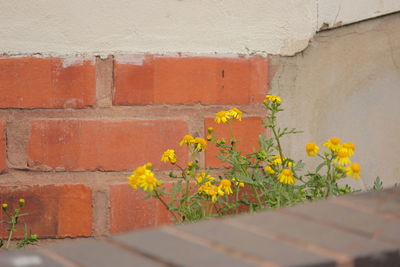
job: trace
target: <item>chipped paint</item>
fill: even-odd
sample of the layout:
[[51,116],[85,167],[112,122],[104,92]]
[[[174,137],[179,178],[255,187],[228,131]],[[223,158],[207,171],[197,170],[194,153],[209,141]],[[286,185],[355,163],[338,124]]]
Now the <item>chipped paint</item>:
[[71,66],[82,65],[85,63],[83,62],[89,62],[92,64],[94,64],[95,63],[94,58],[80,57],[64,57],[62,62],[62,66],[63,68],[67,68]]
[[145,59],[145,55],[143,54],[135,54],[133,55],[116,55],[115,58],[116,61],[121,64],[135,65],[139,65],[139,66],[143,65],[143,63]]

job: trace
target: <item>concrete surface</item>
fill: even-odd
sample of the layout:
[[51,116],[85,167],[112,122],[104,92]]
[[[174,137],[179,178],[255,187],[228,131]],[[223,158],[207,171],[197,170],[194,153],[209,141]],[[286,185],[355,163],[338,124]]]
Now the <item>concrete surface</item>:
[[[0,253],[0,266],[162,266],[322,266],[326,267],[331,266],[398,266],[400,262],[400,240],[392,237],[399,236],[400,222],[400,215],[398,207],[400,203],[400,191],[398,187],[382,191],[357,194],[303,204],[293,207],[227,218],[206,220],[201,222],[132,233],[127,233],[106,237],[99,240],[88,239],[84,240],[68,240],[54,244],[42,245],[33,249],[29,248]],[[365,232],[365,221],[373,221]],[[358,199],[357,205],[352,204]],[[362,201],[368,198],[368,202]]]
[[351,141],[356,144],[354,160],[361,165],[361,181],[352,180],[356,187],[365,189],[373,185],[374,179],[379,175],[386,187],[400,182],[400,147],[399,143],[400,129],[400,106],[398,102],[400,98],[400,13],[320,33],[319,32],[305,51],[293,57],[272,58],[272,64],[278,69],[271,83],[271,93],[283,97],[285,111],[281,116],[282,125],[302,129],[304,133],[284,140],[290,155],[297,159],[306,157],[304,146],[307,142],[313,141],[320,144],[324,141],[334,136],[340,137],[345,142]]
[[311,0],[269,1],[257,0],[249,1],[227,0],[204,0],[200,1],[180,0],[151,1],[141,0],[106,0],[100,1],[90,0],[82,2],[78,0],[62,1],[43,0],[39,1],[16,1],[0,0],[0,53],[13,54],[33,54],[37,53],[54,55],[77,54],[108,54],[145,52],[152,53],[174,53],[178,52],[195,53],[242,53],[246,54],[259,53],[291,55],[306,48],[310,40],[318,29],[347,24],[400,10],[400,2],[396,0],[354,0],[350,1],[336,0]]

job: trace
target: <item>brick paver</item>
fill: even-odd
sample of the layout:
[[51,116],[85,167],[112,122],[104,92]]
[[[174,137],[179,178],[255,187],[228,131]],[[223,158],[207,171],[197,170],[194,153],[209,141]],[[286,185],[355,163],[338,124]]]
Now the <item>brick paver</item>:
[[369,192],[298,205],[293,207],[221,219],[215,219],[192,224],[168,227],[152,230],[110,236],[105,240],[83,240],[42,247],[38,250],[32,249],[0,253],[0,266],[30,266],[26,262],[40,266],[192,266],[364,266],[400,266],[400,219],[399,212],[400,188],[394,188],[379,192]]

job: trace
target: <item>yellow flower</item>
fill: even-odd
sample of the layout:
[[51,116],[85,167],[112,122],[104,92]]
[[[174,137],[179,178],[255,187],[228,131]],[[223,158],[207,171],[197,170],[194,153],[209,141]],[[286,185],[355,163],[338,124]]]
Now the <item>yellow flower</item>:
[[189,166],[187,167],[192,167],[193,166],[193,162],[191,161],[190,162],[189,161],[187,165]]
[[234,108],[228,111],[228,113],[229,115],[238,120],[241,121],[242,117],[242,110],[241,112],[238,108]]
[[341,145],[340,144],[341,141],[340,138],[336,137],[332,137],[332,138],[326,141],[325,142],[323,145],[331,150],[335,152],[340,149]]
[[224,192],[220,189],[222,188],[215,186],[217,185],[211,185],[209,186],[208,186],[204,189],[203,190],[207,195],[211,197],[212,202],[215,203],[217,200],[218,196],[223,196],[224,194]]
[[281,104],[282,101],[280,97],[272,95],[266,95],[265,98],[264,103],[266,103],[270,101],[273,102],[280,104]]
[[148,191],[146,190],[152,191],[158,186],[162,184],[163,182],[158,180],[154,175],[154,173],[149,170],[146,170],[145,174],[141,177],[140,176],[139,183],[140,186],[143,190]]
[[286,184],[295,184],[295,179],[291,170],[287,169],[283,169],[279,175],[278,174],[278,179],[281,183]]
[[223,192],[224,190],[224,193],[228,194],[228,195],[233,193],[231,186],[231,181],[227,179],[222,179],[220,183],[219,187]]
[[197,136],[194,140],[195,145],[195,149],[199,151],[204,151],[207,146],[207,141],[205,139],[198,137]]
[[243,187],[244,187],[244,182],[241,180],[236,178],[232,178],[232,180],[236,186]]
[[136,190],[139,184],[139,177],[141,177],[133,174],[128,177],[129,183],[132,187],[132,188]]
[[280,155],[275,155],[277,156],[273,156],[273,160],[272,162],[268,162],[269,165],[275,165],[273,166],[281,165],[282,163],[282,161]]
[[218,124],[222,122],[223,123],[227,123],[230,118],[231,120],[230,113],[226,111],[219,111],[219,112],[214,115],[216,115],[215,120]]
[[8,206],[8,204],[7,203],[3,203],[2,206],[2,210],[5,211],[7,210]]
[[169,162],[173,164],[177,163],[176,162],[176,154],[174,150],[170,149],[169,149],[165,151],[162,156],[161,159],[162,162]]
[[319,147],[313,142],[310,142],[306,144],[306,151],[309,156],[315,156],[318,152],[319,151]]
[[184,144],[190,145],[191,144],[195,141],[194,140],[193,136],[189,135],[185,135],[181,141],[179,142],[179,146],[182,146]]
[[275,172],[270,166],[266,166],[264,169],[266,172],[272,175],[276,173]]
[[206,139],[208,140],[206,141],[211,141],[212,139],[212,135],[207,135]]
[[349,142],[344,144],[343,143],[342,148],[347,149],[347,150],[349,154],[349,156],[353,156],[354,155],[355,145],[351,142]]
[[[288,161],[287,164],[289,168],[291,168],[295,166],[295,165],[292,161]],[[285,159],[287,159],[286,157]]]
[[204,172],[200,172],[202,173],[199,173],[196,179],[196,184],[212,185],[211,184],[211,182],[216,179],[215,178]]
[[360,174],[361,168],[359,164],[355,163],[354,163],[347,167],[346,168],[346,174],[348,177],[352,177],[358,180],[360,178]]
[[336,159],[335,157],[334,162],[338,163],[338,165],[343,166],[350,164],[351,164],[351,162],[349,158],[349,153],[347,149],[343,149],[343,148],[336,152]]
[[151,170],[152,164],[150,163],[145,164],[145,165],[137,167],[128,178],[129,182],[129,183],[132,187],[132,188],[136,190],[138,187],[140,182]]
[[[275,155],[277,156],[273,156],[273,159],[275,159],[271,162],[267,162],[268,165],[279,166],[277,165],[282,165],[282,160],[280,156],[281,155]],[[290,168],[291,168],[296,165],[290,160],[286,157],[282,158],[287,162],[287,166]]]
[[20,207],[23,207],[25,204],[25,199],[21,198],[20,198],[18,202]]
[[208,187],[211,185],[201,185],[200,187],[199,185],[198,191],[199,193],[203,193],[208,194],[206,192],[208,191]]

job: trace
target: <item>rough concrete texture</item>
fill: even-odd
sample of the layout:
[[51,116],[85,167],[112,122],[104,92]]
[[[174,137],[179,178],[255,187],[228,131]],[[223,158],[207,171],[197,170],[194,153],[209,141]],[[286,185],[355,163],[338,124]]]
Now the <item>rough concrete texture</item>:
[[318,22],[317,20],[318,29],[334,28],[358,21],[364,20],[393,12],[400,9],[400,1],[396,0],[353,0],[349,1],[337,0],[317,0],[318,10]]
[[38,2],[24,1],[19,2],[0,0],[0,34],[2,38],[0,45],[0,53],[19,54],[29,53],[62,54],[88,53],[93,54],[114,54],[121,52],[173,53],[177,52],[200,53],[246,53],[266,51],[268,53],[287,53],[292,54],[305,48],[315,32],[317,17],[317,7],[316,0],[298,0],[289,4],[284,1],[242,1],[230,0],[216,1],[212,0],[196,1],[171,0],[167,1],[123,0],[84,1],[74,0],[58,2],[47,0]]
[[246,54],[261,53],[291,55],[306,48],[316,30],[338,26],[382,15],[400,10],[400,2],[396,0],[353,0],[349,1],[337,0],[258,1],[218,0],[189,1],[179,0],[157,1],[135,0],[121,0],[85,1],[84,5],[80,0],[60,1],[47,0],[37,1],[14,1],[0,0],[0,35],[2,39],[0,46],[0,53],[17,54],[43,54],[60,55],[80,53],[105,55],[110,54],[143,52],[152,53],[174,53],[178,52],[197,53],[241,53]]
[[[283,97],[285,111],[280,116],[282,126],[297,127],[305,132],[285,140],[285,146],[293,158],[306,158],[304,145],[311,141],[320,143],[334,136],[341,137],[344,142],[351,141],[356,144],[354,162],[360,163],[362,168],[362,180],[349,180],[357,187],[365,189],[373,185],[374,179],[380,175],[386,187],[400,182],[400,148],[398,141],[400,134],[400,107],[398,103],[400,96],[400,13],[373,20],[319,33],[305,51],[293,57],[271,58],[272,64],[279,67],[271,83],[271,93]],[[309,169],[314,168],[312,164]]]

